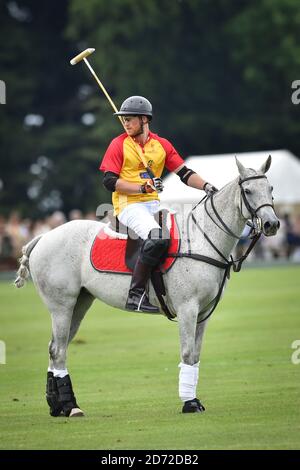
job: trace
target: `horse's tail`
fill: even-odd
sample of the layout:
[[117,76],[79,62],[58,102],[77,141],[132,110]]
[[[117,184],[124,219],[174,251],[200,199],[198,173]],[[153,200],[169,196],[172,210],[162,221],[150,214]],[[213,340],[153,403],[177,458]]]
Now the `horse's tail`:
[[29,257],[31,252],[42,236],[43,235],[39,235],[32,240],[26,245],[22,247],[22,255],[23,255],[19,260],[20,266],[17,272],[17,277],[15,281],[14,280],[14,285],[18,288],[20,288],[24,286],[26,281],[29,276],[30,272],[29,271]]

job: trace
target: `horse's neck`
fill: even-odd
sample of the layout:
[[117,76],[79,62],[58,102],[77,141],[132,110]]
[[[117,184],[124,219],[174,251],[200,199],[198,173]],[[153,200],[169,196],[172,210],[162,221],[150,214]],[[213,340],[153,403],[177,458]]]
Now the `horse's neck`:
[[[236,179],[223,188],[219,192],[214,195],[214,205],[218,214],[229,229],[239,237],[242,233],[243,229],[245,225],[245,221],[240,212],[238,205],[240,198],[240,190]],[[229,234],[225,233],[225,229],[215,215],[211,205],[211,201],[207,200],[207,210],[219,226],[223,228],[223,231],[213,222],[206,212],[203,204],[199,205],[194,212],[195,217],[201,227],[221,253],[228,259],[238,240]],[[196,246],[200,253],[206,254],[214,258],[221,259],[211,245],[206,241],[201,233],[197,230],[193,230],[191,239],[192,251],[195,251],[193,246]]]

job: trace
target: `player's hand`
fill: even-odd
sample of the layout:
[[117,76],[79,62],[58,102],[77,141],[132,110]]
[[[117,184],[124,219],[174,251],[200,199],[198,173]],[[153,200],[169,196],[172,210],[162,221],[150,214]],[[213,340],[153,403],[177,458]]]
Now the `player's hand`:
[[204,186],[203,189],[206,193],[209,198],[211,196],[218,191],[218,189],[211,184],[207,182]]
[[154,178],[146,181],[141,187],[141,192],[144,193],[152,193],[156,191],[157,192],[162,192],[163,188],[163,186],[161,178],[156,177]]
[[162,179],[159,177],[154,177],[151,181],[153,182],[153,186],[154,186],[156,191],[158,192],[162,192],[164,187],[163,184]]

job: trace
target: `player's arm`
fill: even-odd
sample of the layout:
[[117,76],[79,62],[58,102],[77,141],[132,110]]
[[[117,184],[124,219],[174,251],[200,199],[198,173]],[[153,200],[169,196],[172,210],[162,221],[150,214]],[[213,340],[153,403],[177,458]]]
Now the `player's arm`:
[[182,182],[188,186],[201,190],[203,190],[203,188],[206,182],[202,179],[202,177],[192,170],[186,167],[184,163],[174,170],[174,171],[180,178]]
[[143,185],[138,184],[129,182],[123,179],[119,178],[119,175],[110,171],[104,173],[103,184],[107,190],[112,192],[116,191],[121,194],[130,194],[145,193],[152,192],[156,189],[149,185],[147,185],[148,182]]
[[173,171],[179,176],[182,182],[188,186],[192,187],[196,189],[203,190],[210,196],[212,194],[217,191],[217,188],[216,188],[208,182],[204,181],[202,177],[192,170],[188,168],[183,164],[177,168],[177,169]]

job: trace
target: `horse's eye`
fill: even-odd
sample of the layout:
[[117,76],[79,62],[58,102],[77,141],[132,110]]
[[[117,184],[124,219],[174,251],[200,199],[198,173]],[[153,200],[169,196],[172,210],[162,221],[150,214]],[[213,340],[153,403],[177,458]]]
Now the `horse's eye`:
[[246,194],[251,194],[251,190],[247,188],[244,189],[246,190],[244,190]]
[[273,186],[270,187],[272,193],[273,190]]

